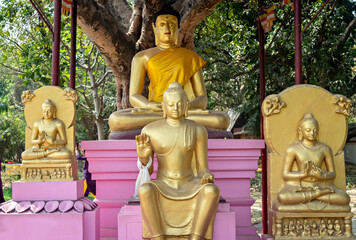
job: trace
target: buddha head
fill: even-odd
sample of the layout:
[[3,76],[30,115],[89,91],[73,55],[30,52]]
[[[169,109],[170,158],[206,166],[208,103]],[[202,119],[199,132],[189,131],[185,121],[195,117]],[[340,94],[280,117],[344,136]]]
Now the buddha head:
[[52,119],[56,117],[56,107],[54,103],[50,100],[48,98],[47,101],[46,99],[42,105],[42,111],[43,119]]
[[169,44],[173,44],[173,43],[177,45],[178,41],[179,27],[180,21],[180,17],[179,13],[170,7],[166,6],[154,14],[154,21],[152,25],[154,30],[156,46],[157,45],[161,44],[159,43]]
[[303,118],[300,122],[298,129],[298,137],[299,141],[302,141],[304,139],[308,141],[316,141],[318,140],[318,136],[319,126],[317,121],[311,113],[306,113]]
[[169,86],[167,90],[164,92],[162,105],[164,114],[164,117],[166,117],[174,119],[178,119],[182,118],[187,115],[187,111],[188,109],[187,105],[188,103],[188,99],[186,93],[180,84],[180,83],[176,82],[172,82]]

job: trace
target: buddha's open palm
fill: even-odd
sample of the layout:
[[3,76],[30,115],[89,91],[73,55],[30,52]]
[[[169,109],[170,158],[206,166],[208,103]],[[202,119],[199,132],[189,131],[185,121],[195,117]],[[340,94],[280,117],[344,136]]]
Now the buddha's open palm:
[[145,165],[148,163],[149,159],[150,155],[151,157],[153,153],[152,147],[150,143],[150,139],[149,136],[144,133],[143,133],[140,135],[136,136],[136,140],[137,152],[139,158],[142,164]]

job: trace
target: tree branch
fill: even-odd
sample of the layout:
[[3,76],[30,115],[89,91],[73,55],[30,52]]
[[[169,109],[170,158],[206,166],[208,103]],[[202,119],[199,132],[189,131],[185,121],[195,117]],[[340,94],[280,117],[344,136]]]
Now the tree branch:
[[336,50],[339,51],[343,48],[345,43],[349,37],[352,31],[355,29],[356,25],[356,16],[349,24],[346,28],[344,32],[344,33],[340,39],[337,44]]

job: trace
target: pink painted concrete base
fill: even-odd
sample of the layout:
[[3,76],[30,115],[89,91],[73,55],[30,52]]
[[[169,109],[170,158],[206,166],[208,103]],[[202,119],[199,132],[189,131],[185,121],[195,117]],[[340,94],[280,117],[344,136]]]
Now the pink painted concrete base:
[[44,213],[33,214],[33,213],[22,214],[14,213],[0,214],[0,239],[5,240],[74,240],[99,240],[99,234],[98,222],[99,218],[99,207],[94,210],[89,212],[79,213],[73,210],[66,213],[56,213],[52,214]]
[[274,240],[274,238],[266,234],[264,234],[260,237],[262,237],[262,240]]
[[[88,141],[82,142],[82,148],[86,150],[86,156],[89,162],[89,170],[92,174],[92,179],[96,180],[97,188],[96,202],[100,208],[100,236],[104,239],[118,239],[118,215],[121,209],[129,198],[134,194],[135,182],[138,174],[137,161],[136,144],[134,140],[107,140],[105,141]],[[250,179],[254,177],[257,169],[261,150],[265,147],[263,140],[216,140],[210,139],[208,142],[208,154],[209,168],[215,176],[215,183],[220,189],[221,195],[230,204],[230,208],[235,212],[236,232],[236,239],[243,240],[258,239],[259,237],[256,232],[256,228],[251,225],[251,213],[250,209],[255,200],[250,195]],[[157,164],[154,160],[154,169],[157,169]],[[156,173],[153,172],[152,179],[155,179]]]
[[39,200],[47,201],[52,200],[76,200],[84,196],[84,180],[79,180],[77,181],[69,181],[47,182],[13,182],[12,187],[12,196],[14,201],[25,201],[30,200],[34,201]]
[[[126,205],[122,207],[118,216],[118,240],[142,240],[142,221],[140,211],[140,206],[138,205],[134,206]],[[234,240],[236,235],[235,222],[235,212],[230,209],[230,204],[226,203],[221,203],[219,205],[214,224],[213,239],[220,240]]]
[[[17,182],[13,183],[13,192],[14,200],[3,203],[0,207],[0,240],[85,240],[100,240],[100,211],[96,204],[87,198],[83,198],[83,180],[70,182]],[[37,212],[31,208],[27,208],[22,211],[18,206],[26,203],[35,206],[43,205]],[[3,206],[7,206],[13,204],[17,205],[16,209],[12,210]]]

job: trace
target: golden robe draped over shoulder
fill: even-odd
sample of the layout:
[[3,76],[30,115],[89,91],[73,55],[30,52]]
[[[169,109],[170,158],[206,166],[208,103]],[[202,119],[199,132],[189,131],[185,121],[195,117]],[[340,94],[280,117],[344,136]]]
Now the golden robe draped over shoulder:
[[206,62],[198,55],[194,52],[190,50],[176,46],[174,46],[166,50],[153,56],[148,60],[147,65],[147,74],[150,80],[149,90],[149,94],[148,101],[161,102],[163,101],[163,94],[167,89],[170,83],[175,81],[180,83],[186,91],[188,96],[188,99],[191,100],[195,98],[193,91],[189,91],[185,85],[189,85],[188,88],[191,88],[190,80],[193,75],[201,68],[205,66]]

